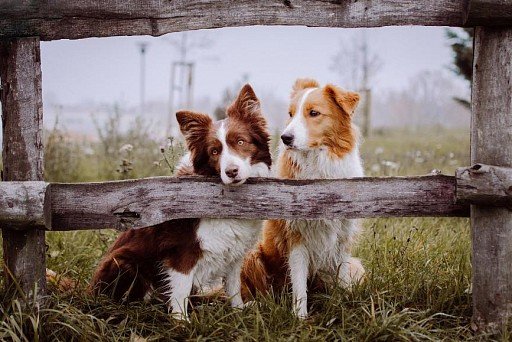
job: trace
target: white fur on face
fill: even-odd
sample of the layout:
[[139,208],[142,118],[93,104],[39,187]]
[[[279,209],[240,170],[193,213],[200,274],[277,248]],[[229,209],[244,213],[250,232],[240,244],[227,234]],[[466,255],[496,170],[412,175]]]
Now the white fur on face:
[[308,88],[304,93],[300,99],[299,104],[295,113],[292,119],[283,132],[283,134],[290,135],[294,137],[292,148],[303,150],[307,150],[309,147],[308,139],[309,140],[308,130],[304,116],[304,106],[308,96],[312,92],[318,88]]
[[[222,145],[222,150],[220,158],[220,172],[221,178],[224,184],[230,184],[239,185],[245,182],[247,178],[251,177],[251,162],[250,157],[244,158],[231,151],[226,141],[226,137],[227,133],[225,125],[225,121],[223,121],[217,133],[217,137],[220,141]],[[234,166],[238,168],[238,174],[234,179],[227,176],[226,171],[229,168],[234,167]]]

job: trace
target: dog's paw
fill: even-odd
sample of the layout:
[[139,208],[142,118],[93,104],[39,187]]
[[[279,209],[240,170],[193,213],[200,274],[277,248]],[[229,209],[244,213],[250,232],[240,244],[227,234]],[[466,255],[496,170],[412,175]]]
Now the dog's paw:
[[365,270],[362,264],[360,259],[353,257],[351,257],[348,262],[348,280],[346,285],[350,290],[351,286],[356,285],[362,283],[365,279]]
[[253,300],[254,301],[249,301],[243,304],[242,308],[247,308],[252,307],[258,304],[257,303],[257,302]]
[[304,305],[298,305],[294,308],[294,312],[295,316],[301,320],[303,320],[307,319],[308,315],[307,307]]
[[296,315],[297,318],[301,320],[306,320],[308,317],[308,313],[306,312],[297,312]]
[[179,312],[175,312],[173,313],[169,313],[170,318],[173,320],[184,323],[190,323],[190,319],[189,316],[183,313]]

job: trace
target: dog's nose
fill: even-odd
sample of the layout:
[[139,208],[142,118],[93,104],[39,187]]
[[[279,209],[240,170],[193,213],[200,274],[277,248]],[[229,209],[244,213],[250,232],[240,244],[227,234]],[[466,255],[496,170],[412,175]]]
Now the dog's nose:
[[295,137],[291,134],[284,134],[280,136],[284,144],[288,146],[291,146],[293,142],[294,138]]
[[238,174],[238,167],[236,166],[231,166],[227,168],[225,172],[228,177],[231,178],[236,178],[236,177]]

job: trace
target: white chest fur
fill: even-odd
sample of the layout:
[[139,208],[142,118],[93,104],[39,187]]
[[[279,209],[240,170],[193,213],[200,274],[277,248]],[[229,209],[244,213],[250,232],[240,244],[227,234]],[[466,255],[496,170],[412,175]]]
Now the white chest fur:
[[202,219],[197,232],[197,237],[200,242],[203,255],[196,265],[194,284],[199,287],[208,287],[220,278],[226,276],[228,272],[232,270],[235,265],[242,262],[245,255],[255,244],[259,235],[262,221],[254,220],[211,219],[210,219]]
[[[337,219],[335,220],[298,220],[288,221],[290,229],[297,231],[301,234],[303,244],[309,255],[309,272],[314,273],[321,269],[330,271],[338,266],[350,253],[349,249],[352,240],[359,230],[359,226],[356,220]],[[352,152],[340,159],[332,159],[326,150],[304,151],[286,151],[289,155],[300,168],[300,172],[296,177],[300,179],[327,179],[360,177],[364,176],[362,164],[357,146]]]
[[[262,224],[261,220],[208,219],[207,219],[201,219],[197,232],[197,237],[200,242],[202,253],[202,257],[198,262],[195,268],[193,281],[195,286],[201,288],[213,286],[218,282],[220,278],[225,278],[230,271],[232,272],[236,266],[240,267],[246,254],[255,244],[260,233]],[[250,177],[264,177],[268,176],[270,171],[268,165],[262,162],[250,165]],[[191,153],[189,152],[182,157],[180,163],[180,167],[192,167]]]

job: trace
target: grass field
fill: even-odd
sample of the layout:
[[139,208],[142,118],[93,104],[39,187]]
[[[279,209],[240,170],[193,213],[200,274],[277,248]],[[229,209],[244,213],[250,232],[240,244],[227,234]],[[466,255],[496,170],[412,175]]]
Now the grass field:
[[[297,320],[291,313],[291,295],[281,294],[258,299],[257,304],[240,311],[232,309],[223,302],[195,306],[190,323],[177,322],[168,317],[164,304],[159,302],[120,304],[114,303],[107,298],[90,298],[83,292],[96,264],[117,234],[111,231],[48,233],[48,266],[60,274],[80,281],[76,291],[64,294],[53,291],[45,308],[39,311],[21,308],[19,302],[9,302],[3,293],[2,320],[0,327],[0,339],[19,341],[58,340],[96,341],[217,340],[291,340],[322,341],[341,340],[360,341],[463,340],[508,339],[508,333],[498,336],[477,336],[472,333],[470,325],[471,309],[471,280],[469,221],[465,219],[439,218],[408,218],[404,219],[373,219],[364,221],[364,229],[356,253],[363,261],[368,273],[365,281],[350,291],[333,286],[328,295],[314,295],[311,301],[311,317],[305,321]],[[434,129],[414,132],[402,131],[378,131],[361,146],[368,175],[411,175],[426,174],[436,168],[447,174],[453,174],[456,166],[469,165],[469,132]],[[62,180],[91,180],[89,175],[81,179],[75,171],[72,176],[65,174],[53,177]],[[152,174],[151,170],[135,170],[136,175]],[[148,163],[134,163],[134,168]],[[166,173],[160,170],[154,174]]]

